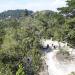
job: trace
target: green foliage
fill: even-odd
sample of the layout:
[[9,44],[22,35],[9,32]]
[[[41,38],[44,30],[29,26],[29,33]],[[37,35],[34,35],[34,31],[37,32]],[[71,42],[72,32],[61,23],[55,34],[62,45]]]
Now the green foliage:
[[68,0],[66,1],[67,5],[68,6],[57,9],[61,12],[60,13],[65,15],[65,23],[63,23],[64,34],[64,38],[73,48],[75,45],[75,41],[74,43],[75,39],[75,0]]
[[16,71],[16,75],[26,75],[23,68],[22,64],[20,64],[17,72]]
[[[27,75],[30,74],[30,75],[37,74],[38,74],[40,67],[41,61],[41,57],[40,44],[40,40],[39,35],[34,32],[37,32],[37,28],[34,26],[31,27],[31,25],[27,25],[29,24],[30,20],[29,22],[28,20],[28,24],[25,25],[21,25],[23,24],[21,20],[21,22],[18,22],[18,21],[14,19],[15,20],[11,19],[8,19],[10,20],[3,20],[2,23],[4,23],[5,26],[2,28],[5,34],[3,35],[2,36],[2,41],[0,51],[0,60],[1,64],[5,64],[3,65],[4,67],[3,68],[4,70],[3,71],[5,70],[6,68],[7,73],[7,74],[4,72],[3,74],[2,72],[2,75],[6,75],[4,74],[8,75],[8,74],[10,75],[11,75],[10,73],[12,73],[12,75],[13,75],[16,74],[17,68],[17,64],[21,63],[25,65],[24,68],[26,72]],[[28,63],[28,60],[30,60],[32,61]],[[7,66],[4,66],[5,65],[9,65],[7,67],[7,70],[6,67]],[[18,71],[17,75],[18,74],[20,75]],[[2,26],[1,24],[0,28]],[[0,67],[1,69],[1,65]],[[39,60],[36,60],[37,59]]]
[[75,17],[74,12],[75,12],[74,8],[75,10],[75,0],[67,0],[66,2],[67,6],[66,7],[58,8],[58,10],[61,11],[59,12],[68,16],[72,16]]
[[9,65],[2,64],[0,61],[0,75],[13,75],[13,74]]
[[33,11],[25,9],[26,10],[10,10],[0,13],[0,19],[5,19],[16,18],[19,19],[17,18],[25,17],[30,15],[31,17],[31,15],[33,12]]
[[70,72],[72,73],[68,75],[75,75],[75,72]]
[[[60,14],[52,11],[46,10],[45,11],[40,11],[40,12],[33,13],[31,16],[27,15],[28,13],[31,14],[31,13],[26,10],[26,13],[24,12],[24,13],[22,13],[17,11],[18,13],[15,13],[15,15],[19,13],[22,14],[21,18],[17,18],[17,16],[20,17],[20,15],[19,16],[17,15],[17,16],[15,16],[17,19],[14,18],[4,19],[3,18],[6,18],[6,17],[4,17],[2,18],[3,20],[0,20],[0,63],[1,65],[0,66],[1,75],[15,75],[16,74],[16,75],[21,75],[20,73],[22,73],[24,75],[25,74],[25,75],[35,75],[35,74],[38,75],[38,73],[40,70],[42,65],[41,63],[42,61],[41,61],[41,45],[40,45],[40,39],[44,38],[44,39],[50,39],[52,37],[54,40],[58,40],[58,41],[66,41],[73,46],[75,45],[75,42],[74,41],[75,41],[75,22],[74,22],[75,21],[75,18],[74,17],[73,18],[71,17],[69,18],[67,17],[67,19],[63,15]],[[19,63],[22,63],[23,65],[21,65],[21,64],[19,65],[19,68],[18,68],[18,65]],[[63,53],[66,53],[69,54],[67,52],[65,52],[65,50],[63,50]],[[16,12],[16,11],[13,11],[13,12],[11,11],[11,13],[10,14],[13,13],[14,14],[13,12]],[[67,11],[67,8],[65,9],[63,9]],[[70,6],[68,6],[68,10]],[[9,10],[8,12],[10,12]],[[14,15],[12,17],[14,17]],[[4,70],[4,73],[3,73]],[[17,70],[17,69],[19,69]],[[5,13],[5,12],[4,12]],[[7,12],[6,12],[7,13]],[[25,72],[24,72],[25,71]]]

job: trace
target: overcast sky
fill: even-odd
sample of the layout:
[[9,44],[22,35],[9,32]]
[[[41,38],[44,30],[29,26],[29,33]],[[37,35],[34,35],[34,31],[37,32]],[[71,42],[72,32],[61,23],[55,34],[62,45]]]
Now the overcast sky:
[[51,10],[56,11],[56,8],[61,7],[66,5],[66,4],[65,0],[0,0],[0,12],[8,10],[22,9],[27,9],[35,11],[46,10]]

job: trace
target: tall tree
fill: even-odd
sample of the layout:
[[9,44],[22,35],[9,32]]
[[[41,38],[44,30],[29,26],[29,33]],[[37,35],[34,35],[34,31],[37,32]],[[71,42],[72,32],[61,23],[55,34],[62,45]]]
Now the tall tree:
[[64,33],[67,33],[65,35],[67,36],[65,38],[67,39],[67,43],[68,41],[73,47],[75,44],[74,40],[75,42],[75,0],[67,0],[66,2],[67,6],[66,7],[58,8],[59,12],[64,15],[66,16],[64,26],[63,25],[64,29]]
[[67,0],[66,3],[66,7],[58,8],[58,9],[60,12],[61,13],[67,16],[70,16],[75,17],[75,0]]

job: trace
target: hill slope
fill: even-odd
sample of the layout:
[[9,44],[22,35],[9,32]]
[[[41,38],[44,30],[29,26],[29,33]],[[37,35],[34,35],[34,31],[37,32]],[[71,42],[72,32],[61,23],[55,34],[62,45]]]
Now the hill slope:
[[0,14],[0,19],[9,18],[18,18],[30,15],[34,12],[33,11],[25,9],[26,10],[11,10],[5,11],[1,13]]

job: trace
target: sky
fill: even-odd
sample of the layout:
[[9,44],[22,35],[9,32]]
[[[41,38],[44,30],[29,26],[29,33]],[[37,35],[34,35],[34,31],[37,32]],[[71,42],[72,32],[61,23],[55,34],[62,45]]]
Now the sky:
[[0,0],[0,12],[6,11],[9,10],[22,9],[27,9],[35,11],[48,10],[58,11],[56,9],[60,7],[66,6],[66,4],[65,0]]

